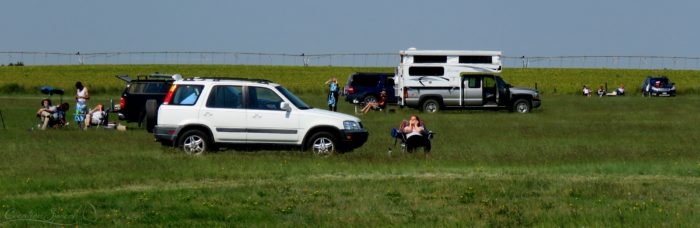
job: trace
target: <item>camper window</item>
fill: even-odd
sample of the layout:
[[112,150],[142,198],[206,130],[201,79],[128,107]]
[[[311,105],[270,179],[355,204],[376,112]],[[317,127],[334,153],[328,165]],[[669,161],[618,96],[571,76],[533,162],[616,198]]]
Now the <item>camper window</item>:
[[492,62],[492,56],[459,56],[459,63],[466,64],[491,64]]
[[409,70],[409,75],[414,76],[443,76],[444,74],[444,68],[442,67],[410,67]]
[[412,58],[414,58],[413,62],[416,63],[446,63],[447,61],[447,56],[415,56]]

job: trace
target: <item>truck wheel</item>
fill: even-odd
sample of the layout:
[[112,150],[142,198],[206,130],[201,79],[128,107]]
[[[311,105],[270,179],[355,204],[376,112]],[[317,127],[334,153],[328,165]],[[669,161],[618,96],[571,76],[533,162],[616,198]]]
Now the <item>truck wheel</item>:
[[427,100],[423,102],[422,108],[423,112],[432,113],[437,113],[440,109],[440,104],[437,100],[433,99],[427,99]]
[[154,127],[157,123],[157,114],[158,108],[157,101],[152,99],[151,100],[147,100],[145,106],[145,117],[144,119],[145,125],[147,132],[152,133]]
[[527,113],[531,111],[531,104],[528,100],[524,99],[517,99],[513,104],[513,111],[516,112],[523,113]]
[[195,129],[187,131],[181,136],[177,145],[183,149],[186,154],[191,155],[202,155],[211,150],[212,146],[211,140],[210,140],[208,135],[203,132]]
[[313,134],[309,139],[306,144],[306,148],[311,151],[315,155],[326,156],[336,152],[337,146],[337,139],[332,134],[328,132],[323,131]]

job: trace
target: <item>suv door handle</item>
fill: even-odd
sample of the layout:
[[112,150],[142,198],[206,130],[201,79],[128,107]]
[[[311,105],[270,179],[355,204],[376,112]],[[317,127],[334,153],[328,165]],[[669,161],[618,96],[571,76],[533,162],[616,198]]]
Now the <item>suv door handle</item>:
[[253,118],[257,119],[262,118],[262,115],[261,115],[257,113],[256,112],[253,116]]
[[214,116],[213,115],[213,114],[209,112],[205,112],[203,115],[203,116],[208,117]]

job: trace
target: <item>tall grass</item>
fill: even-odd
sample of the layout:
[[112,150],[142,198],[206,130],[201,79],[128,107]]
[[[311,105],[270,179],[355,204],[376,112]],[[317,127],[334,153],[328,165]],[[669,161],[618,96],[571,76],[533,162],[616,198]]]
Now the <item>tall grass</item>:
[[46,85],[72,90],[76,81],[80,81],[87,85],[93,94],[119,94],[124,88],[124,82],[114,76],[128,73],[133,79],[138,75],[146,75],[156,72],[172,74],[178,73],[186,77],[204,76],[252,78],[268,79],[282,84],[300,93],[318,93],[325,89],[324,82],[331,77],[338,77],[343,83],[352,72],[392,71],[389,68],[333,67],[312,67],[278,66],[225,65],[224,65],[84,65],[80,66],[36,66],[14,67],[0,67],[0,90],[8,85],[17,84],[23,93],[38,93],[38,87]]
[[[339,67],[268,66],[234,65],[81,65],[79,66],[42,66],[0,67],[0,93],[5,94],[13,93],[30,94],[38,93],[38,87],[46,85],[62,88],[72,92],[75,81],[81,81],[86,84],[93,94],[107,94],[112,95],[120,93],[123,89],[125,83],[113,76],[120,74],[128,74],[134,77],[140,74],[149,74],[154,72],[167,73],[179,73],[186,77],[205,76],[256,78],[268,79],[277,82],[298,93],[311,94],[319,93],[325,89],[322,83],[330,77],[337,77],[343,86],[349,75],[355,72],[393,72],[395,68]],[[582,86],[587,85],[594,89],[601,85],[607,85],[609,90],[613,90],[623,83],[629,93],[638,93],[644,78],[649,75],[667,75],[676,83],[680,94],[697,93],[700,83],[700,72],[683,70],[640,70],[618,69],[528,69],[512,68],[503,70],[502,76],[513,85],[536,87],[545,94],[576,94],[580,93]]]
[[[100,226],[168,225],[177,226],[481,226],[692,226],[700,222],[696,211],[700,201],[700,156],[693,144],[699,140],[698,96],[681,96],[673,98],[644,98],[640,96],[593,98],[560,95],[543,97],[543,107],[530,114],[518,114],[501,111],[453,111],[432,115],[418,113],[436,134],[431,155],[401,153],[388,132],[416,110],[391,107],[395,111],[373,112],[359,116],[370,132],[369,142],[351,153],[327,157],[315,157],[295,149],[243,148],[239,150],[226,150],[200,157],[189,157],[177,150],[161,147],[146,131],[134,129],[124,132],[95,129],[80,131],[73,127],[44,131],[28,131],[34,124],[39,98],[11,97],[0,98],[0,106],[8,129],[0,131],[3,158],[0,162],[0,209],[6,216],[0,219],[0,225],[32,226],[44,224],[37,220],[49,220],[55,223]],[[324,100],[313,94],[306,94],[301,98],[317,107],[323,107]],[[353,114],[353,107],[341,102],[340,111]]]

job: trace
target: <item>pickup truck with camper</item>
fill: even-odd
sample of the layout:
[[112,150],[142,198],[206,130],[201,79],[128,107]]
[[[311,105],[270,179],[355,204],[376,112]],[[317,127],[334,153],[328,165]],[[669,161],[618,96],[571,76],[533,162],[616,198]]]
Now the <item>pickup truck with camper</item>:
[[445,50],[418,50],[412,48],[400,52],[401,59],[394,78],[396,85],[395,90],[399,105],[419,109],[425,112],[434,113],[444,109],[507,109],[515,112],[526,113],[541,106],[539,92],[533,89],[520,87],[513,87],[497,74],[502,71],[500,51],[467,51]]

